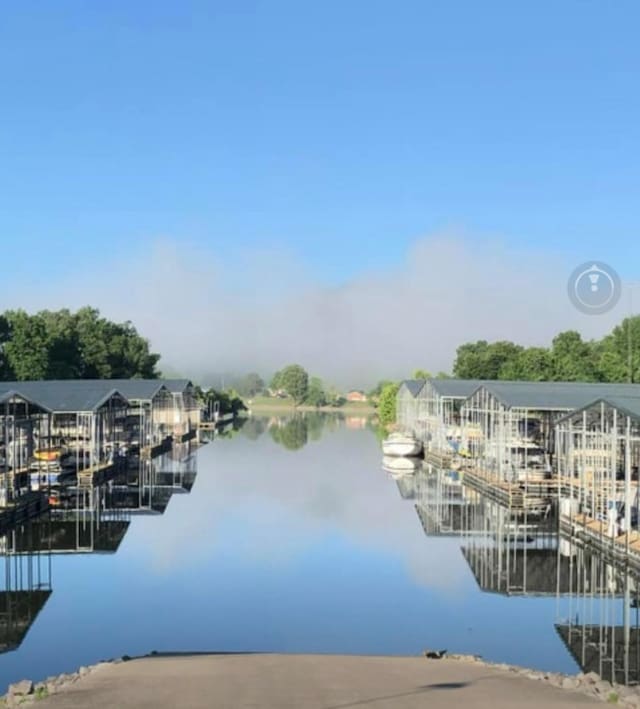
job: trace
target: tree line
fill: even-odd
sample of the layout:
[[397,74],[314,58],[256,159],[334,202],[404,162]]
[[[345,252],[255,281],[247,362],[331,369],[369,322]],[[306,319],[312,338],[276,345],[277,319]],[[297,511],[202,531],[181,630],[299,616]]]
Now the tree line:
[[328,406],[342,406],[346,401],[337,390],[326,385],[321,378],[310,375],[305,368],[298,364],[289,364],[274,374],[268,385],[258,373],[252,372],[242,377],[234,382],[234,387],[240,395],[246,398],[252,398],[258,395],[268,395],[285,396],[291,398],[295,405],[305,405],[317,407]]
[[640,315],[625,319],[603,338],[594,340],[584,340],[579,332],[572,330],[561,332],[553,339],[550,347],[525,347],[509,341],[488,342],[484,340],[464,344],[458,347],[453,368],[453,376],[464,379],[595,382],[640,382]]
[[26,380],[62,379],[159,378],[157,367],[160,356],[150,351],[149,342],[139,334],[131,322],[117,323],[102,317],[97,309],[85,306],[74,313],[66,309],[55,311],[44,310],[31,315],[23,310],[8,310],[0,315],[0,381]]

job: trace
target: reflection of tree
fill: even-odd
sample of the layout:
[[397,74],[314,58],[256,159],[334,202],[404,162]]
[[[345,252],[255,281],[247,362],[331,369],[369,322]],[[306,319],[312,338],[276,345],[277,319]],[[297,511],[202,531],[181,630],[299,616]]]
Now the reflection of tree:
[[269,432],[275,442],[290,450],[297,450],[305,446],[308,441],[308,423],[304,415],[296,415],[291,418],[283,422],[280,419],[277,424],[270,427]]
[[308,434],[310,439],[314,441],[320,440],[327,420],[327,415],[319,412],[311,412],[305,415],[305,419],[307,423]]
[[241,429],[242,434],[250,440],[254,441],[264,434],[267,429],[267,420],[263,418],[252,417],[245,420],[245,422]]

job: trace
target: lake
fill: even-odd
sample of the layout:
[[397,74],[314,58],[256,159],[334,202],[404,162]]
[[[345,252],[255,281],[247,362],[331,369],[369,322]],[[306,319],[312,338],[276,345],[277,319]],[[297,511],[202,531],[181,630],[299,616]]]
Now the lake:
[[[568,620],[584,624],[587,611],[615,625],[624,608],[618,592],[594,559],[588,563],[591,585],[585,582],[588,556],[559,553],[552,523],[511,546],[530,551],[522,568],[523,553],[501,550],[510,525],[497,509],[467,493],[447,471],[427,471],[396,480],[382,470],[379,440],[365,418],[312,414],[290,418],[254,418],[192,453],[183,445],[126,481],[81,493],[98,511],[57,510],[3,539],[5,573],[0,668],[0,685],[26,677],[36,680],[109,658],[166,651],[265,651],[309,653],[417,654],[428,648],[483,655],[484,659],[570,673],[579,669],[555,626]],[[594,583],[596,576],[604,582],[602,593],[593,595]],[[492,526],[503,524],[497,537],[491,537]]]

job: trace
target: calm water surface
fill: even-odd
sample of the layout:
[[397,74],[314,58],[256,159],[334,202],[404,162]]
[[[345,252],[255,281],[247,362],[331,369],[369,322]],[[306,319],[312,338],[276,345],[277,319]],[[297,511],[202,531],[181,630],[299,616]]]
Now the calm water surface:
[[[64,513],[56,512],[48,532],[43,526],[23,530],[21,540],[5,539],[8,548],[28,548],[29,533],[43,549],[20,557],[5,554],[6,581],[14,587],[50,583],[51,595],[33,593],[16,601],[33,619],[5,634],[0,665],[0,685],[25,677],[38,679],[111,657],[161,651],[265,651],[380,654],[418,654],[426,647],[481,654],[487,659],[567,672],[578,670],[553,625],[564,610],[555,595],[523,598],[482,591],[461,549],[461,537],[426,536],[415,506],[420,477],[399,484],[382,471],[380,447],[374,433],[359,419],[338,420],[315,416],[290,420],[252,419],[231,438],[218,438],[189,458],[187,450],[158,462],[154,496],[132,484],[128,502],[123,491],[99,492],[102,506],[128,506],[129,510],[103,511],[100,523],[60,521]],[[86,547],[103,548],[95,553],[50,553],[47,549]]]

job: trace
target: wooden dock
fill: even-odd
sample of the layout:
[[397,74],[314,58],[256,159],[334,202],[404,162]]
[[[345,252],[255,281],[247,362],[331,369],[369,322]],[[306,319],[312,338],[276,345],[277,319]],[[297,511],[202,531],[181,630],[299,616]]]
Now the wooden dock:
[[451,467],[453,457],[451,453],[440,451],[432,451],[425,451],[424,456],[425,462],[442,469],[447,469]]
[[507,507],[516,512],[543,512],[550,506],[557,495],[557,484],[552,480],[525,484],[521,483],[513,483],[497,480],[485,471],[468,468],[462,470],[462,479],[464,484],[480,493],[484,496],[502,506]]
[[560,530],[563,536],[573,542],[582,546],[586,546],[597,553],[610,563],[626,570],[631,570],[640,573],[640,533],[637,529],[617,535],[611,535],[606,521],[596,519],[584,514],[570,515],[560,515]]

